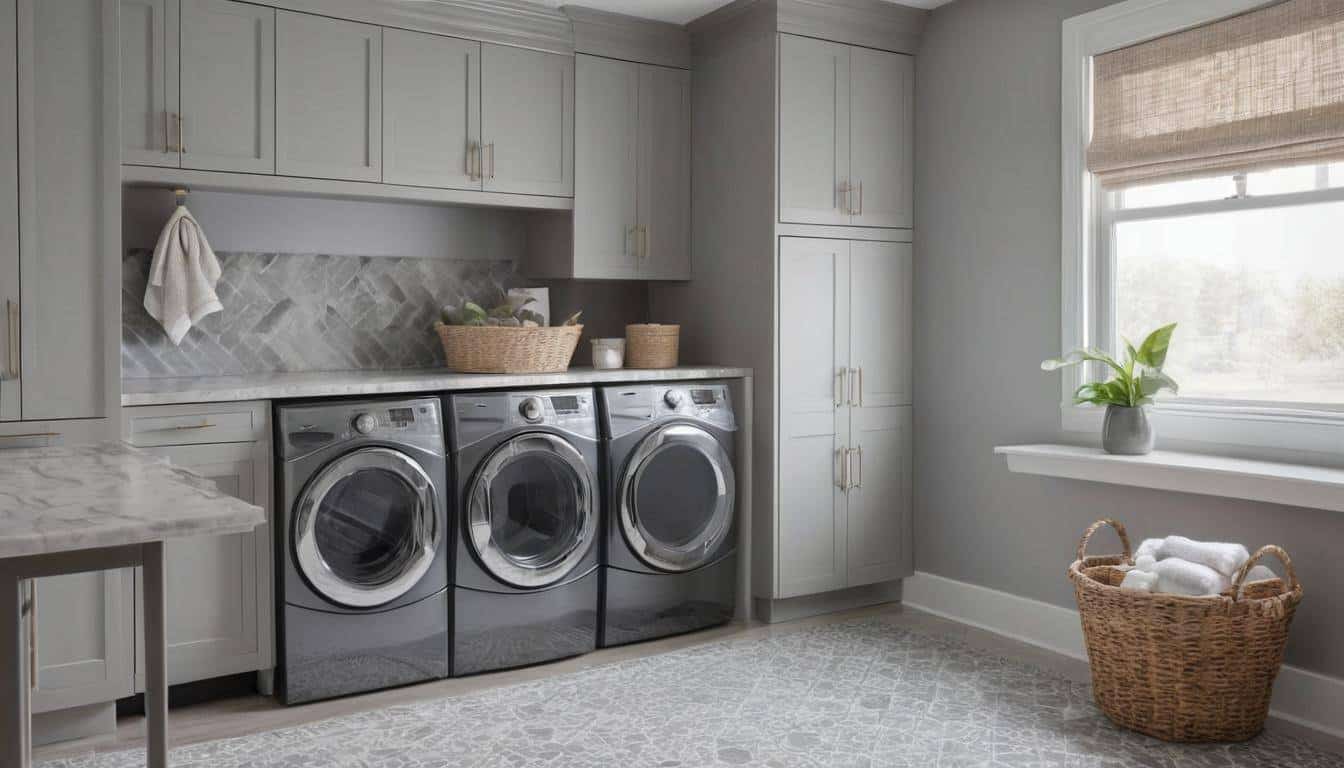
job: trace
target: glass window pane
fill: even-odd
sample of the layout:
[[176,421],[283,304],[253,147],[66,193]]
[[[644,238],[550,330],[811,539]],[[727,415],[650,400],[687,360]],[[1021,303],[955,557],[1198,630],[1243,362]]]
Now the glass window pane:
[[1266,171],[1248,173],[1247,179],[1247,195],[1260,196],[1310,191],[1318,188],[1318,165],[1280,168]]
[[337,482],[320,502],[314,526],[316,544],[322,558],[336,575],[349,582],[367,586],[383,585],[401,574],[416,551],[415,530],[420,511],[418,496],[414,489],[397,475],[382,469],[364,469]]
[[657,543],[674,548],[681,548],[699,543],[712,522],[719,494],[719,481],[713,465],[703,453],[686,445],[671,445],[650,457],[640,469],[640,479],[635,492],[636,516],[646,535]]
[[564,558],[572,549],[581,532],[583,520],[578,504],[577,478],[572,469],[560,459],[546,453],[527,453],[503,466],[490,485],[492,539],[503,554],[518,565],[533,568],[546,568]]
[[1183,397],[1344,404],[1344,252],[1339,246],[1344,227],[1344,202],[1311,205],[1123,223],[1116,226],[1116,327],[1119,334],[1138,343],[1146,332],[1168,322],[1178,322],[1166,369],[1180,384]]
[[1230,198],[1236,194],[1235,184],[1231,176],[1209,178],[1191,179],[1128,187],[1121,192],[1121,208],[1139,208],[1163,206]]

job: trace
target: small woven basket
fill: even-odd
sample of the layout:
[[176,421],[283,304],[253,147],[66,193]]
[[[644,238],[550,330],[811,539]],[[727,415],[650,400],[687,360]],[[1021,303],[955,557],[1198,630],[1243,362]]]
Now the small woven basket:
[[626,326],[626,347],[624,363],[625,368],[648,369],[663,369],[676,367],[678,363],[679,347],[679,324],[632,324]]
[[467,326],[449,325],[439,322],[434,325],[443,345],[446,364],[450,370],[467,373],[556,373],[566,371],[582,333],[583,325],[540,327]]
[[[1068,574],[1074,584],[1091,669],[1093,694],[1099,708],[1117,724],[1156,738],[1178,742],[1245,741],[1263,730],[1273,686],[1281,665],[1289,627],[1303,592],[1288,554],[1276,545],[1261,547],[1236,574],[1231,589],[1217,596],[1191,597],[1119,589],[1126,570],[1119,566],[1134,564],[1125,527],[1113,520],[1099,520],[1085,531]],[[1116,529],[1123,545],[1123,555],[1088,556],[1084,553],[1091,536],[1104,525]],[[1249,570],[1267,554],[1274,554],[1284,565],[1288,585],[1278,578],[1243,584]]]

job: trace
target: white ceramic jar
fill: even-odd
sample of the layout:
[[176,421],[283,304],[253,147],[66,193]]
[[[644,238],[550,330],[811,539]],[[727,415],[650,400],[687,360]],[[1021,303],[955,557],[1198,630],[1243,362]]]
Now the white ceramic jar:
[[593,367],[600,370],[619,369],[623,367],[624,360],[625,338],[596,338],[591,340],[592,346],[592,355]]

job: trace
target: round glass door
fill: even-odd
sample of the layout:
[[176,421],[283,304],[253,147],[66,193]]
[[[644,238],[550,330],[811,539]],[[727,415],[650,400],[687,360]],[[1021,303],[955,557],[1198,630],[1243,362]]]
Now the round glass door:
[[365,448],[346,454],[327,465],[315,476],[299,501],[294,532],[294,544],[299,568],[313,588],[332,601],[350,607],[369,607],[384,604],[407,593],[424,575],[434,560],[441,534],[432,482],[421,466],[405,454],[386,448]]
[[487,458],[472,484],[468,519],[469,539],[478,558],[494,577],[517,587],[536,588],[555,583],[566,576],[584,556],[598,526],[591,472],[579,451],[564,440],[546,433],[525,434],[506,441]]
[[620,522],[624,535],[635,553],[650,566],[669,571],[690,570],[708,562],[729,533],[733,519],[735,478],[730,458],[717,439],[701,428],[686,424],[673,424],[659,429],[641,442],[629,461],[620,487]]

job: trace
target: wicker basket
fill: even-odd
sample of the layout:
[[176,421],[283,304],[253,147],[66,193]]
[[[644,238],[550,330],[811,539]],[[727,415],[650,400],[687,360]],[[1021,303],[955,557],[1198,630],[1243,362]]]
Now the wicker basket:
[[440,322],[434,325],[443,345],[447,367],[455,372],[473,373],[557,373],[566,371],[582,333],[583,325],[542,327],[467,326],[449,325]]
[[[1289,557],[1279,546],[1262,546],[1234,577],[1232,589],[1217,596],[1191,597],[1119,589],[1125,570],[1117,566],[1133,563],[1129,539],[1123,526],[1112,520],[1099,520],[1087,529],[1078,545],[1077,559],[1068,570],[1074,584],[1091,668],[1093,695],[1100,709],[1117,724],[1160,739],[1179,742],[1244,741],[1261,732],[1267,714],[1273,683],[1280,669],[1289,626],[1303,592]],[[1086,557],[1087,542],[1096,531],[1107,524],[1119,533],[1124,555]],[[1276,578],[1242,585],[1246,574],[1266,554],[1274,554],[1284,565],[1288,584]]]
[[645,369],[663,369],[676,367],[678,363],[679,343],[679,324],[632,324],[626,326],[626,347],[624,364],[626,368]]

